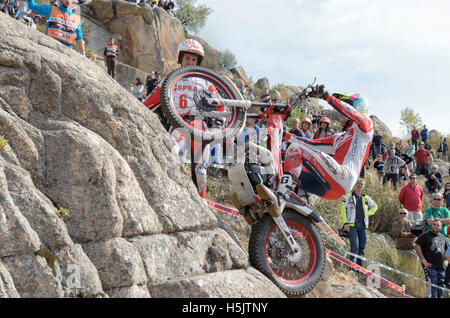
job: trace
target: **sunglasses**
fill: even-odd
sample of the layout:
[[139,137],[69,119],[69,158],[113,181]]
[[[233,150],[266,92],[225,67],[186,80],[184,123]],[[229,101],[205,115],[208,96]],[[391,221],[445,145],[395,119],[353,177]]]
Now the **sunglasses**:
[[437,201],[441,201],[443,199],[439,198],[434,198],[433,200]]
[[401,212],[400,215],[407,215],[409,213]]

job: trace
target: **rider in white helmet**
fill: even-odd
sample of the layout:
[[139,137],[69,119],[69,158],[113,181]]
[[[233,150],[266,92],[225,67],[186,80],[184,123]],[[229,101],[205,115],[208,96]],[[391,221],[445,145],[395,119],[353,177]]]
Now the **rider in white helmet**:
[[[182,154],[188,147],[190,148],[191,170],[194,183],[197,187],[199,195],[204,199],[206,192],[206,172],[209,162],[210,150],[208,145],[204,145],[191,141],[189,145],[184,136],[170,125],[165,118],[160,108],[160,91],[163,80],[162,79],[149,96],[143,103],[147,107],[158,115],[163,125],[168,131],[176,147],[176,151]],[[185,39],[178,45],[177,56],[178,63],[182,66],[200,66],[205,54],[202,46],[199,42],[193,39]],[[188,92],[183,91],[184,87],[190,88],[190,85],[184,85],[175,93],[181,95]],[[183,116],[183,111],[189,110],[189,106],[179,110],[179,114]],[[203,84],[198,81],[191,84],[197,86]],[[211,85],[205,81],[204,85]]]
[[306,192],[314,194],[328,200],[335,200],[340,198],[352,189],[359,177],[362,168],[368,155],[373,135],[373,124],[368,116],[368,100],[360,94],[330,94],[324,90],[323,85],[314,87],[308,97],[321,98],[328,102],[339,114],[341,123],[345,131],[328,137],[312,140],[296,136],[286,132],[283,139],[291,143],[287,150],[284,168],[284,173],[279,182],[276,195],[263,185],[257,185],[257,192],[265,200],[270,200],[273,204],[269,209],[271,216],[279,216],[282,212],[283,206],[296,186]]

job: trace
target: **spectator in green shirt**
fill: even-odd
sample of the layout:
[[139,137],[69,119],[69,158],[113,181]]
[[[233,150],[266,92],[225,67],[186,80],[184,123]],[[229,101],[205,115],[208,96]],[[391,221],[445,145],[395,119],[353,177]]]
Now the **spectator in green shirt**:
[[441,205],[443,201],[443,197],[441,193],[437,193],[433,195],[433,200],[431,206],[426,211],[425,218],[428,224],[428,230],[431,230],[432,221],[437,219],[441,221],[442,225],[442,229],[441,229],[440,233],[447,237],[447,226],[450,225],[450,214],[449,210]]

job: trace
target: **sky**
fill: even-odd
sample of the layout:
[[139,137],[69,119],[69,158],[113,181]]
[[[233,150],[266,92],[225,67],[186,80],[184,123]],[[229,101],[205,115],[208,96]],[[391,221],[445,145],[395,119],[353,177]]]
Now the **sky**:
[[[400,123],[401,110],[406,107],[412,108],[422,119],[429,129],[434,129],[450,135],[450,42],[448,34],[450,30],[450,0],[423,1],[419,0],[210,0],[197,0],[196,4],[204,4],[215,10],[208,18],[206,25],[198,35],[215,48],[222,51],[228,49],[235,54],[238,63],[255,82],[262,77],[268,77],[271,86],[281,83],[288,85],[305,86],[317,78],[317,83],[324,84],[328,92],[352,92],[364,94],[370,101],[370,114],[374,114],[389,126],[394,136],[405,138],[406,134]],[[326,108],[332,108],[325,103]]]

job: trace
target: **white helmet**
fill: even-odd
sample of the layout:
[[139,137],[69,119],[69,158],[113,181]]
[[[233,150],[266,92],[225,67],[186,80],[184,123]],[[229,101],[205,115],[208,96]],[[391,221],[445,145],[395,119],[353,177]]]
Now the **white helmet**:
[[187,53],[191,53],[197,55],[198,57],[197,65],[200,65],[204,56],[204,51],[202,45],[197,41],[193,39],[185,39],[178,45],[178,49],[177,53],[178,57],[178,63],[181,64],[183,58],[183,54],[187,52]]

